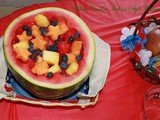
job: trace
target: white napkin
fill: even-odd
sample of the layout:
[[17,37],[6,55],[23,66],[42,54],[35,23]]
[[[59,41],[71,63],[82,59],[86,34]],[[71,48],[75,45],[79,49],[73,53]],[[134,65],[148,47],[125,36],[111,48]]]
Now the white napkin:
[[[90,98],[95,97],[104,86],[105,82],[106,84],[107,75],[109,70],[110,64],[110,59],[111,53],[109,44],[100,39],[98,36],[93,33],[94,39],[95,39],[96,47],[96,53],[95,62],[93,66],[93,69],[90,75],[89,85],[89,89],[88,94],[80,93],[78,93],[78,97],[80,98],[78,104],[83,104],[88,103],[90,102]],[[4,88],[6,75],[7,71],[7,68],[4,57],[3,50],[2,41],[3,43],[3,37],[1,37],[0,40],[0,74],[0,99],[1,99],[6,96],[10,96],[14,97],[14,94],[11,92],[6,92]],[[10,99],[13,100],[14,100],[14,98]],[[30,103],[32,103],[31,101]]]
[[2,38],[4,37],[0,38],[0,99],[1,99],[6,96],[13,96],[14,94],[13,90],[12,92],[7,92],[4,87],[6,83],[5,81],[7,80],[5,80],[7,72],[7,68],[4,56],[3,51],[3,39]]
[[108,70],[109,72],[110,62],[110,58],[111,54],[109,53],[111,53],[109,44],[106,43],[102,40],[95,34],[93,32],[94,40],[95,38],[96,48],[96,53],[95,62],[93,66],[93,69],[90,76],[89,83],[89,89],[88,94],[83,93],[79,93],[78,95],[81,99],[80,98],[79,103],[86,103],[90,102],[90,99],[88,98],[94,97],[98,94],[101,89],[103,88],[107,78]]

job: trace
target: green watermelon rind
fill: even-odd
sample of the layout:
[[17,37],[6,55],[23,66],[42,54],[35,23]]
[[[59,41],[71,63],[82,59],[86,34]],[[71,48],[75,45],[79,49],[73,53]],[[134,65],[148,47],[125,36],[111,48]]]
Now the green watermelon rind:
[[[56,96],[56,93],[62,93],[68,94],[76,89],[77,89],[85,82],[91,71],[94,63],[96,47],[95,46],[95,42],[92,34],[89,28],[88,27],[78,16],[71,12],[67,10],[61,8],[53,7],[49,7],[45,8],[42,8],[25,13],[26,14],[21,15],[11,22],[11,23],[7,28],[4,35],[4,43],[3,41],[4,49],[4,55],[7,62],[10,70],[15,77],[18,81],[23,86],[34,94],[37,94],[38,91],[41,94],[44,92],[44,97],[46,92],[50,93],[53,97]],[[86,62],[87,68],[86,66],[82,73],[82,74],[72,81],[67,83],[61,84],[51,84],[37,81],[26,75],[25,72],[21,71],[12,61],[10,57],[7,52],[6,45],[8,43],[6,43],[9,36],[9,33],[11,29],[16,23],[17,22],[22,19],[29,16],[30,15],[32,15],[47,11],[53,11],[51,10],[61,11],[59,12],[64,12],[64,14],[74,17],[74,20],[79,23],[77,24],[82,24],[84,32],[87,33],[87,36],[90,41],[89,42],[90,47],[88,52],[88,58]],[[42,96],[43,98],[43,95],[37,95],[37,96],[41,97]],[[64,91],[68,91],[67,93]],[[27,84],[27,88],[26,86]]]

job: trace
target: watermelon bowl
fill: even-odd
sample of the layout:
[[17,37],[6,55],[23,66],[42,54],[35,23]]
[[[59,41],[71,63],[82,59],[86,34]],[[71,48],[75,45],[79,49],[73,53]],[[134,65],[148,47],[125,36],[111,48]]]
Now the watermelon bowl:
[[120,37],[121,47],[122,45],[123,50],[128,50],[131,57],[130,59],[133,64],[134,68],[140,76],[141,78],[150,83],[156,85],[160,85],[160,29],[159,24],[160,26],[160,20],[158,19],[154,16],[145,17],[146,15],[151,9],[158,1],[159,0],[154,0],[148,7],[142,15],[140,19],[136,22],[134,22],[130,23],[127,27],[122,28],[121,32],[122,34]]
[[34,10],[23,14],[18,17],[10,23],[6,30],[4,34],[3,41],[3,46],[4,56],[8,66],[9,70],[14,77],[17,82],[27,91],[37,98],[49,100],[54,99],[58,99],[63,98],[71,94],[80,88],[86,81],[90,74],[92,70],[95,58],[96,47],[94,39],[92,33],[85,23],[78,16],[71,12],[61,8],[51,7],[47,7]]

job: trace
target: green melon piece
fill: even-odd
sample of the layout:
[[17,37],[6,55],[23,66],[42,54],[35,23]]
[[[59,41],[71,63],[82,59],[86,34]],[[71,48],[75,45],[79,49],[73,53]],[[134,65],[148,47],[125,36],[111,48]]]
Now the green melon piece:
[[[13,75],[16,79],[18,83],[19,83],[28,91],[37,97],[43,99],[56,99],[64,97],[69,95],[82,86],[82,85],[87,79],[92,69],[93,63],[94,65],[95,53],[95,43],[94,39],[90,30],[87,26],[78,16],[71,12],[61,8],[51,7],[46,7],[48,8],[43,8],[34,10],[21,15],[11,22],[9,26],[7,28],[4,35],[4,52],[5,58],[8,64],[8,67]],[[32,70],[31,64],[35,63],[30,61],[29,60],[25,63],[15,58],[16,54],[13,47],[13,44],[15,44],[15,39],[17,32],[18,29],[24,25],[28,24],[32,25],[36,24],[35,17],[37,14],[45,15],[49,22],[50,21],[52,20],[52,16],[57,20],[64,21],[66,24],[68,28],[75,28],[81,34],[80,38],[83,44],[82,59],[78,62],[78,68],[77,72],[71,75],[67,75],[62,72],[55,73],[52,78],[47,78],[46,75],[37,75],[33,73],[32,74],[31,68]]]

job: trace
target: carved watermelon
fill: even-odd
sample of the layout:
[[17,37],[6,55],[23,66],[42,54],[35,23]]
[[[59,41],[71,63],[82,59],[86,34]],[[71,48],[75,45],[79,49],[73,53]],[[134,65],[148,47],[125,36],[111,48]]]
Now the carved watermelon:
[[11,72],[19,83],[28,91],[32,94],[39,98],[46,99],[56,99],[61,98],[67,96],[79,88],[86,80],[91,72],[94,61],[95,55],[95,44],[94,39],[90,30],[84,22],[78,17],[73,13],[63,9],[54,7],[48,7],[35,10],[24,14],[12,21],[6,30],[4,36],[4,54],[9,68]]

